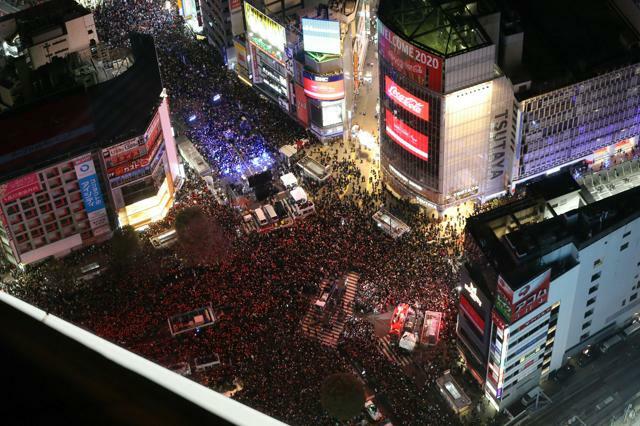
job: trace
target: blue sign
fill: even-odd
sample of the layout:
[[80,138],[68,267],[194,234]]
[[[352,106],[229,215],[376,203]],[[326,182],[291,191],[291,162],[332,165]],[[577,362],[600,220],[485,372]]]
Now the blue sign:
[[89,213],[105,208],[100,188],[95,174],[93,174],[79,179],[79,184],[81,193],[85,206],[85,210]]

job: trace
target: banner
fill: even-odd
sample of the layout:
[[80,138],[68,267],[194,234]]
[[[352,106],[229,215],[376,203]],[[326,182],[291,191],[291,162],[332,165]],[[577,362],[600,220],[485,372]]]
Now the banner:
[[0,198],[3,203],[8,203],[28,195],[41,191],[42,189],[40,182],[38,173],[31,173],[12,180],[4,184],[0,185]]
[[338,100],[344,98],[345,94],[344,78],[342,74],[328,75],[329,76],[313,74],[305,71],[303,74],[304,76],[304,91],[307,96],[313,99],[324,100]]
[[306,126],[308,125],[309,119],[307,100],[303,87],[298,84],[295,84],[295,101],[297,114],[297,118]]
[[74,164],[81,194],[93,234],[98,235],[103,234],[109,231],[107,215],[100,187],[97,178],[93,161],[90,154],[88,154],[75,160]]
[[442,88],[442,67],[444,62],[442,58],[431,54],[415,46],[394,33],[387,28],[378,20],[378,29],[379,51],[385,60],[389,62],[395,70],[410,78],[419,84],[425,84],[430,89],[436,91],[441,92]]
[[414,155],[424,160],[428,160],[428,137],[411,128],[401,120],[394,115],[390,110],[386,109],[385,111],[386,125],[386,132],[392,139],[406,150],[410,152]]
[[498,277],[498,289],[495,306],[498,311],[507,323],[514,323],[543,304],[547,302],[550,282],[550,268],[535,278],[514,293],[501,276]]
[[429,121],[429,105],[427,102],[415,97],[394,82],[389,76],[385,76],[385,92],[390,99],[407,111],[413,114],[422,120]]

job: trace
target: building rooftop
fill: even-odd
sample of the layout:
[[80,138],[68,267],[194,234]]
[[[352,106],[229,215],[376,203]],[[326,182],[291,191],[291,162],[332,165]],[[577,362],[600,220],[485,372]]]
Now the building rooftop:
[[566,1],[550,0],[526,1],[516,0],[501,0],[501,9],[507,10],[509,15],[517,14],[519,23],[524,32],[523,64],[532,81],[531,89],[518,97],[529,97],[583,80],[624,65],[638,61],[638,37],[626,20],[612,7],[610,1],[600,0]]
[[44,41],[40,39],[42,35],[56,28],[62,26],[67,21],[92,13],[74,0],[50,0],[20,11],[16,13],[0,17],[0,24],[9,20],[15,19],[17,33],[20,35],[23,47],[29,47],[34,44]]
[[471,218],[467,221],[467,230],[479,244],[484,254],[495,268],[498,274],[502,275],[514,291],[551,266],[552,278],[563,273],[578,263],[572,256],[557,257],[549,263],[542,263],[541,258],[568,244],[572,244],[579,250],[591,244],[640,216],[640,187],[636,187],[556,216],[545,219],[546,201],[540,196],[529,196],[525,198]]
[[560,172],[545,177],[545,178],[527,185],[527,192],[537,195],[548,201],[571,192],[579,191],[581,187],[571,175],[569,172]]
[[19,107],[0,116],[0,133],[5,136],[0,144],[0,181],[39,169],[69,156],[86,152],[94,147],[102,147],[143,133],[161,100],[162,84],[153,39],[149,35],[133,34],[131,38],[132,51],[135,62],[129,69],[113,79],[87,88],[79,87]]
[[491,44],[490,39],[475,17],[472,8],[477,6],[477,2],[465,0],[381,0],[377,15],[386,27],[406,40],[426,50],[443,57],[451,56]]

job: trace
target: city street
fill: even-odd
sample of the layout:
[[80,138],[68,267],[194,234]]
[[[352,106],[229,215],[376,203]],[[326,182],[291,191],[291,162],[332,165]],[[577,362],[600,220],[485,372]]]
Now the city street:
[[562,384],[556,384],[550,381],[543,386],[544,392],[553,400],[552,404],[544,408],[526,420],[524,424],[541,425],[563,425],[576,415],[586,425],[609,425],[612,417],[620,417],[629,401],[637,394],[640,381],[640,334],[636,334],[623,343],[613,348],[585,367],[576,367],[576,374]]

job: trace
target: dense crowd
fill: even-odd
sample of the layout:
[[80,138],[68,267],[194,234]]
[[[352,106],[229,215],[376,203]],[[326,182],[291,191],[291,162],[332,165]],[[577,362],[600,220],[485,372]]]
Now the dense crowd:
[[[452,425],[458,421],[444,404],[433,382],[455,361],[455,264],[461,251],[460,218],[444,223],[401,204],[396,209],[413,231],[395,241],[380,231],[370,217],[389,198],[373,175],[364,177],[357,161],[338,154],[355,150],[341,141],[328,148],[312,144],[307,153],[333,165],[333,179],[322,185],[306,182],[318,213],[287,228],[266,234],[236,235],[229,254],[221,263],[197,266],[181,261],[185,254],[173,249],[155,250],[146,242],[127,272],[110,270],[88,284],[78,283],[73,288],[59,289],[52,283],[42,284],[48,270],[46,266],[18,275],[8,290],[91,331],[163,365],[192,361],[197,356],[218,353],[222,367],[193,375],[193,379],[222,392],[236,382],[243,387],[232,397],[292,425],[316,425],[333,423],[319,403],[320,384],[330,373],[362,370],[369,389],[379,395],[383,408],[397,425]],[[172,112],[190,138],[223,178],[226,172],[265,154],[274,160],[277,148],[307,135],[280,110],[231,76],[206,45],[194,40],[176,13],[164,9],[164,2],[154,1],[105,1],[95,12],[100,40],[115,46],[126,45],[129,30],[151,32],[156,38],[164,81],[170,95]],[[444,313],[445,321],[440,344],[421,360],[422,382],[414,380],[377,349],[371,317],[391,309],[400,302]],[[320,290],[319,283],[325,278],[341,276],[352,270],[361,274],[354,310],[335,350],[303,336],[300,323]],[[204,182],[190,172],[169,217],[147,230],[148,235],[170,227],[178,210],[196,204],[233,232],[238,221],[232,208],[216,204]],[[167,317],[211,304],[218,318],[214,326],[172,337],[167,326]],[[77,255],[70,262],[81,263],[108,255],[108,244]]]

